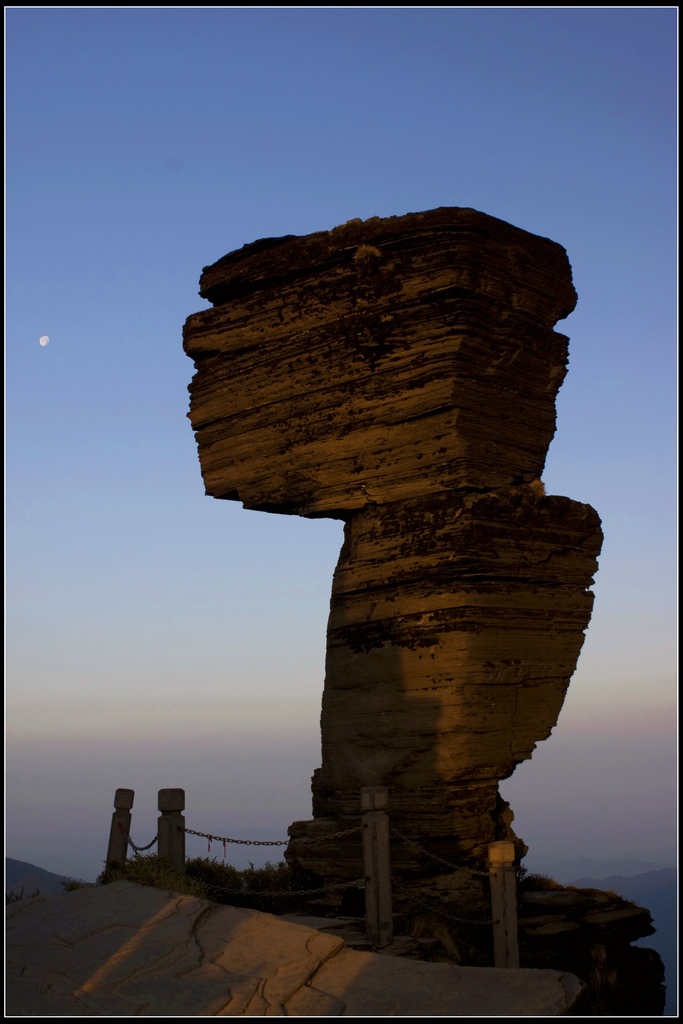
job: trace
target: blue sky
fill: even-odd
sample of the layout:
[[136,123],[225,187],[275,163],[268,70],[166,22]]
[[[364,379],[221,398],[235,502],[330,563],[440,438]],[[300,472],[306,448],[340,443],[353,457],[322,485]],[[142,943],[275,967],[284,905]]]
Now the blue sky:
[[[153,828],[155,791],[163,785],[187,788],[189,827],[222,833],[258,827],[282,832],[291,820],[310,816],[309,778],[319,763],[318,725],[329,592],[341,541],[341,524],[256,513],[205,497],[187,412],[192,363],[181,351],[184,318],[209,305],[197,295],[201,267],[260,237],[328,229],[353,217],[387,216],[448,205],[470,206],[563,244],[572,263],[579,306],[558,328],[570,336],[570,370],[558,399],[558,428],[543,475],[548,491],[592,504],[602,517],[605,539],[586,644],[556,732],[502,789],[516,811],[519,831],[536,853],[653,853],[673,845],[675,830],[677,226],[677,9],[529,9],[10,8],[6,10],[6,188],[7,778],[7,853],[48,868],[93,878],[100,867],[115,787],[135,788],[140,828]],[[571,815],[556,811],[560,788]]]

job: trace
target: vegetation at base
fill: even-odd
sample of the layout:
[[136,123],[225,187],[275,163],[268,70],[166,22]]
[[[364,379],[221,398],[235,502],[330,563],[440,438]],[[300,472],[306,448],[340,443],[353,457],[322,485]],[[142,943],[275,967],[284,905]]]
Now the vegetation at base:
[[30,898],[41,895],[40,889],[37,889],[32,892],[26,892],[23,887],[19,892],[11,891],[6,892],[6,905],[12,904]]
[[[5,896],[6,900],[6,905],[12,904],[20,901],[42,895],[41,890],[37,889],[31,892],[26,892],[23,886],[22,889],[18,891],[11,890],[6,892]],[[81,888],[90,886],[92,883],[80,882],[74,879],[66,878],[61,883],[63,888],[67,893]]]
[[528,872],[524,867],[517,870],[517,887],[519,892],[534,892],[560,890],[564,888],[561,884],[548,876],[540,874]]
[[83,888],[93,887],[93,883],[79,881],[74,879],[69,878],[62,881],[62,886],[66,892],[71,892]]
[[181,893],[223,904],[278,914],[296,911],[306,906],[306,897],[290,895],[299,890],[313,888],[310,878],[294,871],[284,862],[273,864],[269,862],[259,869],[251,865],[248,869],[240,870],[214,859],[206,858],[187,859],[184,873],[165,860],[153,855],[135,857],[123,865],[109,864],[96,881],[100,885],[120,880]]

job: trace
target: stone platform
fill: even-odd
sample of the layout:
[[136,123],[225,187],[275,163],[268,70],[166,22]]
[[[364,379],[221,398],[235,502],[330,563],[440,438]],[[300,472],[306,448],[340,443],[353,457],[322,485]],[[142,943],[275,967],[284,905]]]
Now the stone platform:
[[189,896],[143,887],[122,881],[103,887],[88,887],[53,897],[37,897],[7,906],[7,1016],[552,1016],[570,1013],[585,987],[575,976],[552,970],[466,968],[400,958],[401,943],[386,952],[352,951],[341,936],[256,911],[227,907]]

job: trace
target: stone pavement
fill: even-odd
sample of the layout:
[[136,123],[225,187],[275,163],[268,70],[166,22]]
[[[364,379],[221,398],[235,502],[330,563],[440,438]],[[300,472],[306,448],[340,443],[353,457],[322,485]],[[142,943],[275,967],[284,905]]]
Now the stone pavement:
[[204,900],[120,881],[104,887],[87,887],[57,896],[33,898],[7,906],[7,1016],[437,1016],[543,1016],[564,1014],[575,1004],[584,986],[575,976],[550,970],[468,968],[411,960],[391,954],[351,950],[342,937],[260,912],[223,906]]

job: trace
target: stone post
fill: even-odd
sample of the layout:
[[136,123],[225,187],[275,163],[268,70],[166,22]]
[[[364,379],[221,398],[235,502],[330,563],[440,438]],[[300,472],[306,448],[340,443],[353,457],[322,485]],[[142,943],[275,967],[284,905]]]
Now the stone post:
[[185,860],[185,819],[182,813],[185,807],[185,790],[177,788],[158,790],[158,809],[160,813],[158,820],[158,857],[167,859],[175,866],[184,872]]
[[125,864],[127,857],[128,838],[131,824],[131,811],[134,800],[134,791],[130,789],[118,788],[115,793],[114,804],[115,809],[112,817],[106,862],[107,866],[114,864],[121,866]]
[[519,957],[515,870],[513,864],[515,857],[515,847],[512,841],[499,841],[488,844],[489,856],[491,900],[493,931],[494,967],[519,968]]
[[376,947],[382,947],[391,943],[393,936],[393,915],[391,885],[389,821],[387,813],[388,801],[387,788],[378,786],[361,788],[362,829],[365,882],[365,903],[367,939]]

